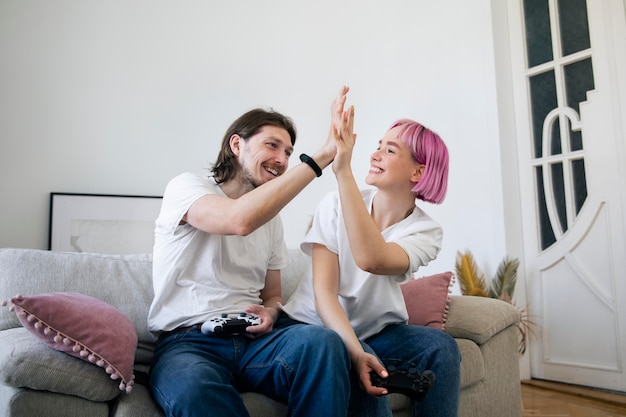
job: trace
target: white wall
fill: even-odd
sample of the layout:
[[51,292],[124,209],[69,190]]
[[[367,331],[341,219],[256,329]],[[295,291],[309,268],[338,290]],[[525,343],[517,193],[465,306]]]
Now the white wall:
[[[299,131],[296,153],[314,151],[327,134],[330,102],[342,84],[351,86],[350,102],[356,106],[356,131],[360,136],[354,164],[358,179],[366,176],[369,155],[391,122],[402,116],[417,119],[440,133],[451,151],[449,196],[442,206],[425,205],[425,209],[445,226],[444,247],[439,257],[417,275],[453,269],[456,251],[470,249],[487,275],[492,275],[505,250],[490,0],[358,0],[301,2],[282,0],[253,1],[75,0],[2,0],[0,6],[0,247],[47,248],[49,192],[161,195],[167,180],[181,171],[205,172],[214,160],[223,133],[233,119],[254,106],[270,106],[293,117]],[[288,246],[298,245],[318,201],[327,191],[337,188],[329,170],[286,207],[282,213]]]

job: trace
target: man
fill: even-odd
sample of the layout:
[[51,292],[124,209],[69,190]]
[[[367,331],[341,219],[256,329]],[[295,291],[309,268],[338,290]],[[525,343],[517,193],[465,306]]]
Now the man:
[[[206,178],[191,174],[182,174],[170,181],[165,191],[161,211],[156,222],[153,268],[154,298],[149,315],[149,329],[159,335],[150,375],[152,394],[168,416],[244,416],[249,415],[238,392],[255,391],[288,404],[289,416],[346,416],[349,396],[349,358],[340,338],[331,330],[294,321],[278,311],[281,302],[280,269],[286,266],[287,254],[279,211],[330,164],[337,151],[332,133],[313,157],[301,155],[303,163],[286,172],[296,138],[296,131],[290,119],[276,112],[255,109],[239,117],[226,131],[212,177]],[[225,336],[201,328],[202,324],[223,314],[234,315],[242,312],[258,317],[261,324],[248,326],[242,334]],[[342,110],[348,89],[343,87],[332,108]]]

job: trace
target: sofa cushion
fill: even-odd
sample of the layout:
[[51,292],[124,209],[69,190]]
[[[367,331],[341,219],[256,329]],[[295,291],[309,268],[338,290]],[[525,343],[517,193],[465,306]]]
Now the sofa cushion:
[[439,329],[444,331],[447,318],[450,298],[451,287],[454,282],[454,274],[450,271],[429,276],[418,278],[401,285],[401,289],[403,294],[409,318],[408,321],[410,324],[426,326]]
[[[117,384],[112,381],[106,373],[89,363],[50,348],[32,335],[25,329],[20,327],[3,331],[0,340],[0,382],[5,385],[17,388],[28,388],[34,390],[66,394],[70,396],[98,402],[111,400],[120,394]],[[36,413],[30,415],[41,415]]]
[[471,340],[463,339],[455,339],[459,347],[462,359],[461,364],[461,389],[472,385],[482,381],[485,377],[485,365],[483,355],[478,345]]
[[165,414],[159,405],[153,400],[148,387],[140,384],[135,384],[132,395],[120,395],[115,400],[110,403],[110,416],[121,417],[165,417]]
[[0,403],[3,407],[1,411],[1,416],[22,417],[40,416],[51,417],[110,417],[108,403],[90,401],[79,397],[43,391],[37,391],[28,389],[9,387],[0,383]]
[[248,410],[253,410],[255,416],[266,416],[270,417],[279,416],[288,416],[288,409],[287,404],[282,403],[256,392],[245,392],[240,394]]
[[60,292],[12,297],[12,306],[23,326],[35,336],[51,348],[68,354],[103,368],[112,380],[122,379],[118,388],[130,393],[134,381],[133,366],[137,341],[137,335],[131,321],[114,307],[93,297],[77,293]]

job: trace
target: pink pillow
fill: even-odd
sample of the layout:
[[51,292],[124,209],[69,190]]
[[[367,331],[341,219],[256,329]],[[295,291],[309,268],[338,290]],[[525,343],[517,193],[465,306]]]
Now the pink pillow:
[[401,285],[401,286],[409,318],[408,320],[409,324],[426,326],[444,330],[448,312],[451,288],[454,283],[454,274],[450,271],[429,276],[418,278]]
[[50,347],[101,367],[108,373],[113,381],[121,378],[120,389],[130,394],[134,382],[133,365],[138,338],[135,330],[129,319],[111,305],[92,297],[76,293],[60,292],[27,296],[19,295],[11,299],[18,318],[24,327]]

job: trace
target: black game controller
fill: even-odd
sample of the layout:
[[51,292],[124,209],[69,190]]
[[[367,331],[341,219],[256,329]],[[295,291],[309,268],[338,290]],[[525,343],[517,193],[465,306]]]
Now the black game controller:
[[222,336],[232,336],[246,333],[246,327],[253,326],[260,324],[261,322],[260,318],[254,315],[243,312],[238,315],[233,315],[223,314],[219,317],[213,318],[202,324],[201,328],[201,332],[206,335],[210,334],[214,334]]
[[379,387],[386,388],[389,393],[400,393],[408,396],[414,400],[421,401],[435,382],[435,376],[434,372],[427,370],[420,374],[414,367],[404,371],[396,370],[395,366],[389,366],[387,370],[389,374],[388,378],[383,378],[373,371],[370,373],[372,385]]

